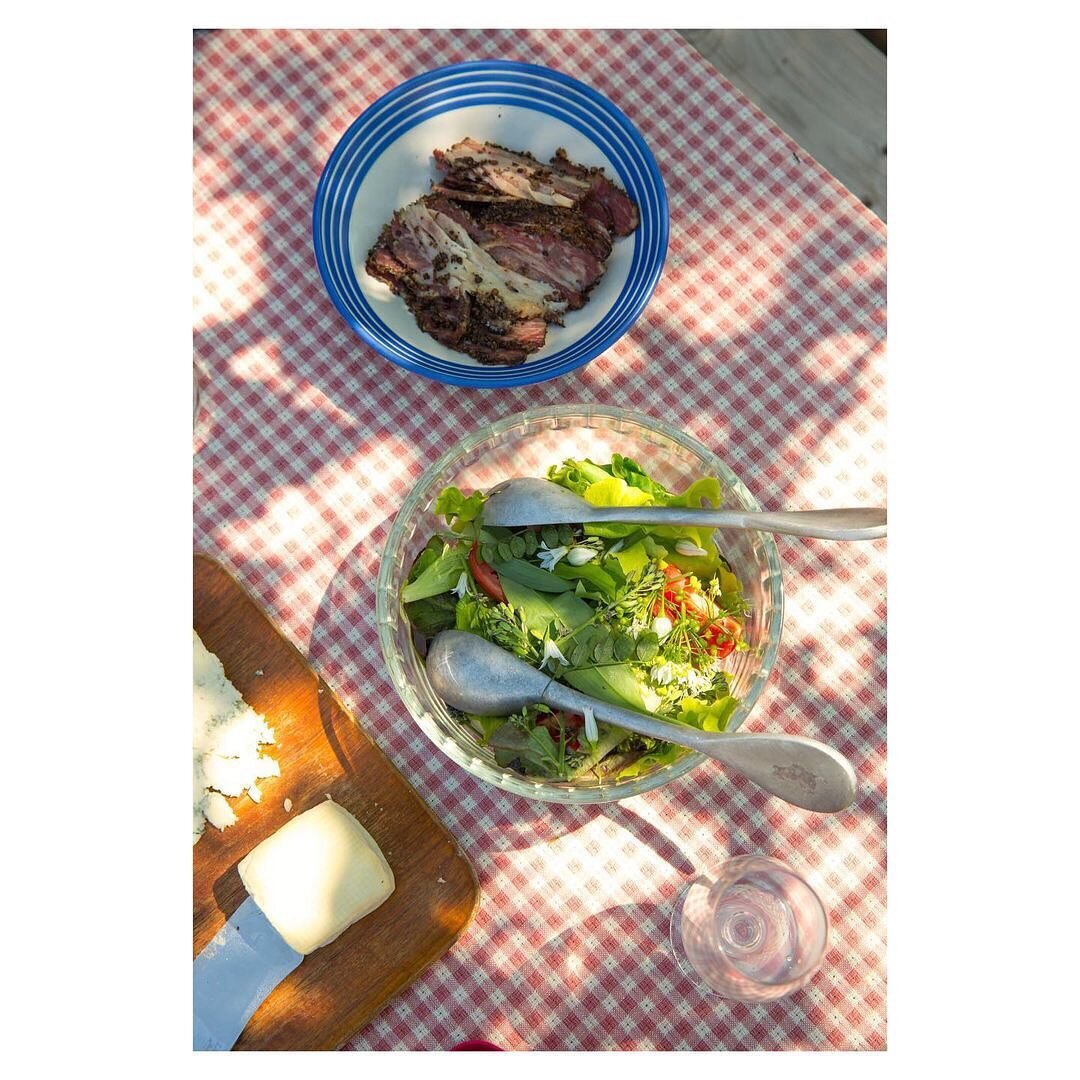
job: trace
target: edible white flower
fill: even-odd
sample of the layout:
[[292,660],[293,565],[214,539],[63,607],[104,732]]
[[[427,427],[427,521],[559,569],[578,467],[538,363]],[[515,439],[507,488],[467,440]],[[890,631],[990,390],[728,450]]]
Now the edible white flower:
[[674,678],[674,672],[671,663],[666,663],[653,667],[649,673],[654,683],[661,686],[670,684]]
[[681,539],[676,542],[675,547],[676,551],[680,554],[687,557],[704,557],[709,554],[705,549],[700,547],[685,539]]
[[582,546],[577,546],[569,550],[566,557],[569,564],[575,566],[581,566],[593,559],[598,552],[593,548]]
[[687,603],[701,614],[710,616],[714,613],[710,609],[710,603],[707,597],[699,593],[694,592],[689,594],[686,598]]
[[598,731],[593,708],[586,706],[583,710],[584,722],[585,720],[584,728],[585,738],[591,743],[596,743],[598,740]]
[[467,573],[463,571],[460,576],[456,585],[452,591],[454,593],[459,597],[459,599],[464,597],[468,590],[468,577]]
[[549,572],[553,570],[555,565],[568,554],[568,548],[564,546],[560,546],[555,548],[549,548],[543,541],[537,552],[537,557],[542,567]]
[[657,634],[659,639],[662,640],[670,633],[673,627],[672,621],[668,618],[664,616],[657,616],[652,622],[652,630]]
[[705,693],[713,687],[714,677],[703,673],[691,668],[687,673],[685,679],[687,686],[692,694],[698,694]]
[[549,639],[545,641],[543,659],[541,663],[541,669],[551,660],[557,660],[564,665],[569,666],[567,660],[553,640]]

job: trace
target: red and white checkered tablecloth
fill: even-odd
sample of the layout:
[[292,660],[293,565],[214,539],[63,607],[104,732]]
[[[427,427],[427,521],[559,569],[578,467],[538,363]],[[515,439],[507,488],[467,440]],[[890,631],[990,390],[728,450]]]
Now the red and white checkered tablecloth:
[[[550,807],[492,790],[442,758],[411,720],[386,678],[374,626],[374,580],[392,517],[421,472],[448,444],[481,423],[547,403],[604,402],[664,416],[719,453],[768,508],[885,503],[885,227],[672,31],[226,31],[195,35],[194,349],[203,397],[195,441],[194,546],[227,563],[310,659],[459,840],[475,867],[484,894],[476,919],[457,944],[350,1041],[350,1049],[442,1049],[467,1038],[486,1038],[508,1049],[880,1049],[885,1047],[885,545],[781,540],[787,606],[781,660],[747,727],[815,735],[849,754],[860,778],[857,805],[835,817],[794,810],[709,763],[664,789],[601,808]],[[402,81],[435,66],[477,58],[519,59],[560,69],[602,91],[634,121],[660,162],[671,205],[671,241],[664,275],[644,315],[624,338],[590,365],[556,381],[514,390],[462,390],[415,377],[379,357],[352,334],[323,291],[312,251],[310,221],[317,178],[338,137],[367,105]],[[749,1006],[703,995],[675,965],[666,943],[673,900],[683,882],[732,854],[770,853],[806,873],[831,911],[831,939],[824,965],[807,988],[774,1004]]]

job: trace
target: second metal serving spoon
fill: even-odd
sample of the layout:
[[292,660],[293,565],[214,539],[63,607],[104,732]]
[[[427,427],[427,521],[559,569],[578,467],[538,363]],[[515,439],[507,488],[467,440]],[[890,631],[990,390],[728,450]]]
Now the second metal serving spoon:
[[533,477],[508,480],[496,487],[484,503],[483,524],[508,527],[606,522],[749,529],[798,536],[837,540],[869,540],[886,536],[886,510],[882,508],[855,508],[803,511],[751,512],[747,511],[682,507],[594,507],[572,492],[548,480]]
[[580,714],[590,707],[596,718],[633,732],[689,748],[717,760],[787,802],[816,812],[842,811],[855,800],[856,776],[848,760],[832,747],[805,737],[779,734],[708,733],[603,702],[563,685],[496,645],[468,632],[448,630],[438,633],[429,646],[426,659],[427,674],[433,689],[450,707],[483,716],[505,716],[539,703]]

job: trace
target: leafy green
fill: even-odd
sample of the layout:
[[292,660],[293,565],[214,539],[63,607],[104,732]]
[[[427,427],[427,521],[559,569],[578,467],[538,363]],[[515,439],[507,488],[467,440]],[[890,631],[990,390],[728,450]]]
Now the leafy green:
[[508,720],[505,716],[483,716],[475,714],[467,713],[466,717],[474,727],[478,729],[481,734],[483,743],[487,744],[494,732]]
[[413,582],[425,570],[436,561],[443,552],[446,545],[439,536],[432,536],[414,562],[407,577],[407,582]]
[[635,652],[638,659],[644,663],[651,663],[659,653],[659,638],[657,633],[653,631],[648,631],[640,635],[635,645]]
[[715,547],[710,541],[700,544],[701,536],[685,536],[691,542],[709,552],[706,556],[688,556],[680,554],[675,548],[673,542],[669,552],[664,556],[665,560],[688,574],[693,574],[702,581],[706,581],[719,571],[721,565]]
[[509,605],[522,614],[524,622],[530,630],[542,638],[549,630],[554,621],[573,629],[589,621],[593,615],[593,610],[589,604],[569,592],[555,595],[551,594],[544,595],[508,577],[501,582]]
[[[411,624],[421,633],[430,636],[455,625],[455,612],[457,599],[448,589],[428,597],[403,604],[405,612]],[[438,562],[446,547],[439,537],[433,536],[414,562],[407,579],[407,585],[414,582]],[[451,584],[456,585],[460,572]]]
[[455,619],[456,629],[472,633],[494,643],[531,663],[539,663],[542,651],[542,635],[536,634],[526,621],[523,613],[506,604],[493,604],[471,595],[466,595],[457,604]]
[[565,777],[565,747],[557,744],[546,727],[538,725],[527,730],[510,720],[496,728],[489,737],[488,744],[492,749],[497,763],[505,767],[516,762],[525,773],[533,775]]
[[630,665],[625,663],[586,668],[566,670],[562,679],[579,691],[614,704],[645,712],[653,712],[660,703],[659,696],[635,675]]
[[434,561],[429,563],[417,577],[401,590],[401,599],[403,603],[409,603],[448,592],[454,588],[465,570],[467,554],[463,545],[450,546],[443,544],[443,551]]
[[554,571],[555,576],[566,581],[584,580],[607,598],[615,599],[620,582],[594,559],[580,566],[574,566],[562,561],[557,564]]
[[719,479],[715,477],[704,477],[695,481],[680,494],[669,496],[665,504],[669,506],[699,508],[704,504],[708,508],[718,508],[722,502],[722,493]]
[[[651,478],[636,460],[614,453],[608,466],[600,466],[587,459],[565,461],[560,467],[549,469],[548,478],[582,496],[594,506],[633,506],[644,505],[700,507],[704,504],[718,508],[722,500],[720,480],[714,476],[696,479],[682,493],[673,493]],[[686,539],[709,551],[712,531],[706,527],[659,526],[650,530],[655,536],[671,540]],[[620,523],[585,523],[586,534],[609,538],[630,537],[637,528]]]
[[573,779],[590,771],[628,737],[629,733],[625,730],[614,726],[601,723],[598,730],[599,737],[598,742],[590,748],[584,759],[569,774],[569,778]]
[[617,779],[626,779],[641,775],[651,770],[655,767],[666,765],[678,760],[688,752],[685,748],[670,743],[660,743],[657,748],[643,755],[620,770],[617,775]]
[[431,637],[443,630],[456,627],[456,610],[458,599],[451,591],[428,598],[412,602],[404,605],[406,615],[415,629],[426,636]]
[[454,531],[458,533],[464,532],[466,526],[478,516],[486,499],[486,494],[478,491],[467,497],[456,487],[452,486],[444,489],[438,496],[435,506],[435,513],[443,516]]
[[677,718],[679,722],[710,732],[724,731],[728,721],[738,705],[738,700],[730,696],[723,696],[711,702],[691,697],[684,697],[680,704],[680,711]]
[[621,662],[627,661],[634,656],[636,648],[636,643],[634,638],[630,634],[623,632],[619,632],[615,637],[613,646],[614,658]]
[[628,485],[638,488],[652,496],[656,502],[663,503],[670,497],[670,493],[663,487],[651,479],[636,461],[618,454],[613,454],[611,463],[607,470],[614,476],[624,479]]
[[492,565],[499,575],[501,581],[509,579],[536,591],[548,593],[559,593],[571,591],[572,587],[563,578],[519,558],[511,558],[505,561],[495,561]]
[[486,605],[476,596],[467,594],[456,603],[455,624],[456,629],[473,633],[483,637],[483,615]]
[[[704,569],[707,558],[709,571],[713,573],[719,564],[712,541],[713,529],[706,526],[658,526],[652,530],[655,535],[667,540],[685,539],[711,553],[706,557],[698,557],[694,567],[684,567],[679,563],[681,569],[691,569],[694,573]],[[722,502],[722,493],[719,479],[715,477],[703,477],[693,482],[680,495],[670,495],[663,504],[672,507],[719,508]]]
[[548,469],[548,479],[572,491],[581,496],[591,484],[605,479],[612,474],[588,459],[575,460],[569,458],[559,466]]
[[634,544],[624,548],[614,554],[613,558],[617,561],[626,575],[643,570],[649,564],[650,557],[642,540]]

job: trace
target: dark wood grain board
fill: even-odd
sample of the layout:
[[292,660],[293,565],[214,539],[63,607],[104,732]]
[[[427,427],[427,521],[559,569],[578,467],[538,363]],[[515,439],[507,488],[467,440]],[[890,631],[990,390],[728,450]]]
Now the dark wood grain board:
[[[382,906],[346,930],[339,938],[311,954],[269,996],[247,1024],[236,1049],[336,1049],[364,1025],[377,1010],[448,949],[470,921],[480,898],[475,873],[455,842],[418,795],[227,570],[207,556],[194,555],[194,628],[207,648],[219,657],[230,681],[275,730],[277,745],[270,753],[279,760],[282,776],[258,782],[264,796],[258,805],[246,795],[231,801],[239,821],[222,832],[209,825],[194,849],[194,955],[198,954],[247,896],[236,869],[241,857],[292,818],[330,796],[364,824],[381,848],[395,874],[396,890]],[[283,808],[286,797],[293,802],[290,814]]]

